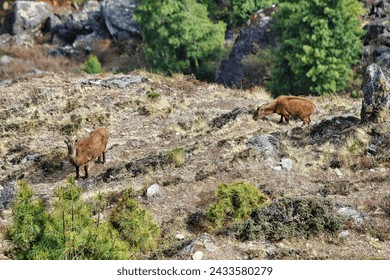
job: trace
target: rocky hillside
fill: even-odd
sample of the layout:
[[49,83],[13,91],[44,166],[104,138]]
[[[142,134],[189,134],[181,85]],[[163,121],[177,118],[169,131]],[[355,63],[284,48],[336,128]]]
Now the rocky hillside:
[[[255,121],[252,116],[257,105],[271,100],[269,94],[260,88],[245,90],[227,89],[219,85],[203,83],[187,76],[177,75],[170,78],[139,71],[127,76],[109,74],[98,76],[83,76],[48,73],[15,81],[4,82],[0,86],[0,210],[0,235],[12,221],[10,207],[20,179],[24,180],[41,196],[50,202],[55,188],[64,185],[69,175],[75,175],[75,168],[66,160],[65,135],[84,136],[95,127],[102,126],[108,127],[111,133],[108,147],[106,164],[91,164],[89,178],[76,181],[84,189],[84,198],[88,199],[100,192],[111,196],[130,186],[136,190],[139,202],[150,211],[162,231],[159,252],[144,258],[190,259],[196,251],[202,251],[204,259],[390,259],[389,222],[390,200],[390,122],[384,113],[379,124],[360,124],[362,100],[340,96],[310,97],[319,106],[309,127],[301,127],[301,120],[279,125],[279,116],[273,115],[267,119]],[[240,182],[250,182],[276,202],[282,199],[320,201],[330,201],[333,213],[344,217],[346,221],[338,231],[305,236],[297,235],[278,240],[261,237],[253,239],[239,238],[230,231],[214,231],[202,226],[202,216],[215,198],[215,189],[222,183]],[[6,240],[0,240],[0,258],[7,258],[5,254],[10,245]],[[176,149],[184,152],[180,160],[170,157]],[[157,193],[147,191],[152,184]]]

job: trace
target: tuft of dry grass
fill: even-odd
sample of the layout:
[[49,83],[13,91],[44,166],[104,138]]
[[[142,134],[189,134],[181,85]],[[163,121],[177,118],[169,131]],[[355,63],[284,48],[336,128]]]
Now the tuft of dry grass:
[[[359,128],[353,128],[350,133],[346,136],[345,143],[340,149],[338,154],[338,158],[342,165],[343,166],[349,168],[354,167],[355,170],[358,166],[359,160],[363,157],[368,147],[370,141],[370,137],[363,129]],[[366,164],[369,161],[363,160],[362,165]]]
[[71,72],[78,73],[80,68],[80,63],[74,60],[69,59],[64,57],[52,57],[47,54],[47,49],[43,46],[38,45],[30,48],[13,47],[8,51],[8,55],[14,58],[12,61],[7,64],[7,67],[2,67],[0,71],[0,79],[10,79],[19,78],[29,74],[29,73],[33,73],[37,70],[59,73],[60,72]]

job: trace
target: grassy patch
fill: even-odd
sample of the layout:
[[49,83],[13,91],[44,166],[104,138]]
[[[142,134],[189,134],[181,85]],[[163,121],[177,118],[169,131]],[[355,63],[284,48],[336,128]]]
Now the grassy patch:
[[68,120],[62,125],[61,130],[65,135],[71,135],[77,132],[81,129],[83,122],[83,118],[79,115],[73,114],[72,116],[71,114],[70,120]]
[[158,93],[154,91],[151,91],[147,93],[148,98],[155,99],[159,98],[161,95]]
[[186,159],[186,155],[185,151],[181,148],[175,148],[169,152],[168,155],[168,156],[170,160],[174,165],[176,167],[178,167],[184,164]]

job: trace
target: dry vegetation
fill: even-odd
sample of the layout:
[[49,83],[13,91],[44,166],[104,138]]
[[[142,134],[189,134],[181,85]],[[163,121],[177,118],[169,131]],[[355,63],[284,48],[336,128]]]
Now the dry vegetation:
[[[312,97],[320,109],[313,115],[310,127],[300,128],[300,120],[291,121],[290,125],[278,124],[279,115],[271,115],[268,120],[253,120],[254,109],[261,103],[271,100],[270,95],[259,87],[251,90],[227,89],[219,85],[199,82],[188,76],[178,75],[168,78],[150,73],[138,71],[131,74],[147,76],[148,80],[125,89],[82,85],[82,79],[98,77],[65,74],[46,73],[38,77],[31,77],[0,85],[0,185],[4,186],[21,178],[31,185],[37,194],[50,199],[56,186],[65,184],[67,177],[74,173],[74,167],[67,161],[64,137],[69,134],[83,136],[97,126],[108,126],[111,135],[107,150],[107,161],[105,165],[91,164],[90,178],[78,180],[78,184],[85,189],[85,200],[101,192],[108,196],[109,204],[114,202],[117,193],[131,185],[139,195],[139,202],[150,211],[160,227],[162,235],[158,251],[151,258],[190,258],[191,254],[182,250],[187,244],[204,252],[204,259],[390,259],[389,212],[390,183],[389,174],[390,122],[374,125],[359,125],[361,100],[340,96]],[[254,240],[239,240],[225,232],[215,232],[203,224],[202,214],[214,200],[214,192],[221,183],[227,184],[239,181],[251,182],[272,199],[291,198],[330,199],[335,205],[353,208],[364,216],[364,224],[357,224],[349,217],[341,230],[349,232],[347,236],[324,233],[314,236],[295,236],[275,242],[262,238]],[[292,169],[288,171],[270,167],[265,157],[256,149],[248,147],[247,142],[256,135],[271,134],[280,141],[282,153],[293,161]],[[162,187],[157,195],[148,199],[144,196],[146,188],[155,183]],[[0,234],[10,221],[10,210],[3,210],[0,219]],[[215,244],[214,250],[208,250],[204,247],[207,242]],[[376,155],[368,154],[371,145],[376,145]],[[118,77],[111,74],[99,75],[103,79]],[[0,247],[0,254],[8,246],[4,240]],[[178,232],[184,236],[184,240],[176,239]]]

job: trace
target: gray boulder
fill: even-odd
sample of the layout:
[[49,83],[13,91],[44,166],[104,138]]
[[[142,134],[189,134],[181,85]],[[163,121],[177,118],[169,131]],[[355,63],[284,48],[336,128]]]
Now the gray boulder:
[[94,78],[90,79],[86,79],[81,82],[82,85],[87,86],[98,86],[112,88],[128,88],[134,84],[142,83],[148,81],[147,77],[135,75],[127,75],[125,76],[112,78],[108,79],[103,79],[105,80]]
[[375,62],[377,64],[381,67],[390,68],[390,62],[389,58],[390,54],[390,16],[387,15],[387,17],[374,19],[364,26],[366,32],[363,39],[364,51],[364,60],[371,62]]
[[42,2],[24,1],[17,1],[13,3],[14,11],[14,18],[12,32],[13,35],[17,35],[25,32],[34,33],[40,31],[44,26],[48,20],[52,15],[52,10],[51,6],[46,3]]
[[[62,24],[57,25],[54,32],[57,41],[62,41],[67,44],[75,44],[75,48],[81,47],[86,49],[90,49],[90,45],[96,40],[110,37],[103,23],[100,3],[97,1],[88,1],[79,12],[69,13],[64,14],[58,17]],[[84,38],[88,36],[88,40]]]
[[105,0],[102,5],[102,12],[104,20],[109,32],[114,39],[118,41],[123,41],[129,39],[134,36],[140,36],[140,25],[133,19],[133,15],[139,1],[135,0]]
[[362,87],[364,95],[363,97],[361,113],[361,122],[365,123],[368,122],[375,122],[384,121],[380,119],[383,111],[387,111],[389,114],[390,108],[390,82],[389,78],[385,76],[381,69],[378,65],[373,63],[367,67],[365,73]]
[[250,139],[247,144],[248,148],[254,148],[258,150],[265,159],[265,162],[268,166],[278,168],[280,171],[282,168],[280,165],[281,160],[285,155],[282,145],[278,139],[274,136],[269,134],[263,135],[258,135]]
[[223,60],[217,72],[216,77],[216,82],[228,86],[241,86],[241,82],[245,75],[245,68],[242,62],[245,56],[257,53],[261,49],[270,46],[275,46],[276,34],[270,27],[273,21],[271,14],[273,13],[273,9],[269,10],[261,10],[256,13],[254,17],[254,21],[250,23],[247,27],[242,29],[234,44],[233,48],[227,59]]

